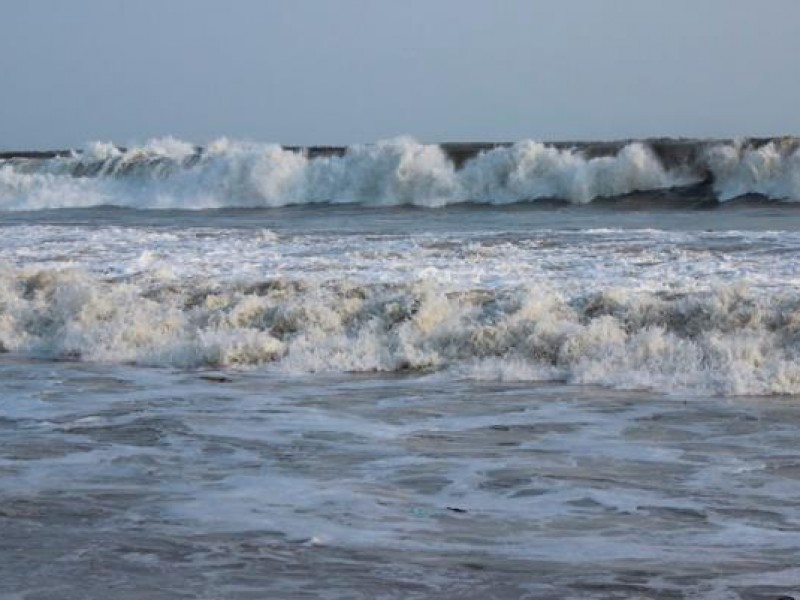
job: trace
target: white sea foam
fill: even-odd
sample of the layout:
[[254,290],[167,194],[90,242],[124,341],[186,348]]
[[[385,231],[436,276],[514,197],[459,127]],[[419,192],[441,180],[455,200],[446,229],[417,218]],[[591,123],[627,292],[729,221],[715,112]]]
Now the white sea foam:
[[139,208],[176,208],[197,209],[234,206],[276,206],[324,202],[341,202],[374,205],[412,204],[432,207],[461,202],[502,203],[551,198],[583,203],[599,198],[693,183],[692,173],[666,170],[645,144],[633,143],[622,148],[617,155],[587,159],[579,152],[526,141],[488,151],[467,162],[463,169],[456,169],[439,146],[421,144],[408,137],[349,147],[344,155],[310,158],[279,146],[219,139],[202,150],[174,138],[163,138],[123,151],[108,143],[93,143],[75,155],[41,161],[17,160],[0,163],[0,210],[29,210],[109,204]]
[[593,230],[401,235],[277,232],[249,227],[220,228],[122,227],[18,225],[4,228],[0,255],[0,342],[6,351],[25,356],[187,367],[222,366],[267,368],[300,373],[365,371],[446,370],[466,377],[530,381],[553,380],[631,388],[712,393],[763,394],[800,392],[800,260],[800,234],[789,232],[705,232],[603,229]]
[[585,203],[599,197],[611,197],[625,194],[638,190],[652,190],[690,183],[690,179],[677,173],[668,173],[649,149],[642,144],[633,143],[626,146],[615,156],[586,159],[578,152],[563,150],[530,141],[523,141],[512,146],[493,149],[468,162],[459,177],[464,196],[474,200],[491,203],[508,202],[545,198],[565,199],[577,203]]
[[757,194],[774,199],[800,201],[800,149],[788,150],[782,149],[779,144],[772,142],[757,148],[748,147],[740,142],[729,145],[719,145],[709,148],[707,152],[707,163],[714,177],[714,190],[722,201],[749,194]]
[[0,342],[6,351],[32,356],[189,367],[266,365],[294,372],[393,371],[412,369],[450,369],[473,377],[521,380],[554,380],[614,387],[738,394],[800,393],[800,294],[764,296],[733,285],[675,297],[612,288],[602,293],[568,296],[534,287],[497,290],[456,290],[429,282],[411,282],[401,285],[314,284],[279,279],[252,285],[142,280],[106,281],[79,270],[5,270],[0,277]]

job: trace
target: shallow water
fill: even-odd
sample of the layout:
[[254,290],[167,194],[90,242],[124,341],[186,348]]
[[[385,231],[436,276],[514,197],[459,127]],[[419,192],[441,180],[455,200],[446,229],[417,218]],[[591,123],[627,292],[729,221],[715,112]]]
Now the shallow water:
[[0,593],[16,598],[134,598],[395,597],[768,598],[799,591],[800,521],[800,455],[796,444],[800,413],[798,398],[685,398],[575,386],[483,383],[437,375],[275,377],[254,372],[186,371],[5,359],[0,364],[0,468],[3,484],[0,493]]

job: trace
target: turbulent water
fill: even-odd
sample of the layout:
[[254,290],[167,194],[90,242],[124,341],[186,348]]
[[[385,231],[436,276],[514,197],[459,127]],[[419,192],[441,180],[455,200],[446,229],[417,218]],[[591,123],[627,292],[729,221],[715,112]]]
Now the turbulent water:
[[646,142],[633,142],[603,153],[526,141],[494,147],[455,161],[452,150],[403,138],[316,154],[269,145],[222,140],[201,148],[168,138],[125,149],[99,142],[60,157],[7,157],[0,162],[0,435],[0,576],[0,592],[15,598],[106,598],[110,584],[124,597],[256,598],[291,597],[771,598],[800,591],[797,433],[800,416],[800,157],[795,141],[698,142],[677,158]]
[[228,207],[269,207],[316,203],[357,203],[372,206],[415,205],[432,207],[465,202],[499,204],[551,199],[580,203],[642,191],[660,190],[700,183],[711,176],[714,196],[723,201],[747,194],[758,194],[773,199],[795,201],[800,197],[800,149],[795,138],[776,139],[759,145],[743,140],[731,142],[688,142],[690,153],[680,161],[663,161],[647,143],[635,142],[620,146],[615,154],[590,157],[578,148],[549,146],[529,140],[500,146],[472,155],[457,169],[445,148],[404,138],[350,147],[313,158],[301,150],[221,139],[202,148],[171,138],[164,138],[123,150],[109,143],[92,143],[81,151],[43,160],[10,158],[0,161],[0,210],[22,210],[109,205],[137,208],[175,208],[192,210]]

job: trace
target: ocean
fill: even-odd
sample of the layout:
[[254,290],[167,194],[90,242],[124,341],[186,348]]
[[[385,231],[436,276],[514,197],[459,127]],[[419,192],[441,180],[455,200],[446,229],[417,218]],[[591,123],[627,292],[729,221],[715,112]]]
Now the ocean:
[[340,148],[297,148],[223,139],[202,147],[167,137],[127,148],[96,142],[74,152],[0,154],[0,596],[22,600],[109,598],[521,598],[774,599],[800,594],[800,154],[797,140],[647,140],[616,143],[435,145],[402,138]]

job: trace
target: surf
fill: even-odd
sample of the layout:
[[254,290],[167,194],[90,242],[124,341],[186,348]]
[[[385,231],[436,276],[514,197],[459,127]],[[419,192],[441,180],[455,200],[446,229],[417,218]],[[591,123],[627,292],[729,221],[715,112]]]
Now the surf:
[[684,190],[718,203],[749,195],[788,203],[800,199],[800,152],[796,138],[713,140],[652,140],[613,142],[542,143],[528,139],[508,144],[425,144],[406,137],[344,147],[290,147],[222,138],[202,147],[169,137],[123,148],[110,143],[93,142],[79,150],[48,153],[5,153],[0,156],[0,211],[10,211],[112,206],[140,209],[173,209],[268,208],[322,204],[437,207],[468,203],[487,206],[556,200],[579,205],[649,192],[680,201]]

